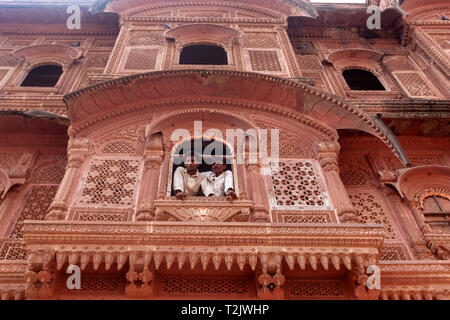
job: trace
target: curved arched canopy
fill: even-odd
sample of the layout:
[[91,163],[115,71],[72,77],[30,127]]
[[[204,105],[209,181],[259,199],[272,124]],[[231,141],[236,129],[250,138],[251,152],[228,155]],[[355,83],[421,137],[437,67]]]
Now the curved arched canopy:
[[448,0],[403,0],[401,3],[400,8],[406,12],[410,20],[415,20],[428,19],[431,17],[436,20],[441,20],[442,16],[450,11],[450,4]]
[[419,202],[419,206],[422,207],[424,199],[431,194],[435,194],[440,195],[440,192],[445,192],[441,195],[447,197],[450,193],[450,168],[444,166],[426,165],[407,169],[400,175],[395,186],[402,196],[410,200]]
[[261,110],[291,119],[301,119],[331,136],[336,136],[335,129],[352,129],[364,131],[383,140],[391,150],[402,158],[398,152],[398,143],[385,126],[383,126],[370,115],[357,107],[335,96],[303,83],[255,73],[232,71],[178,70],[180,71],[163,71],[146,73],[119,78],[84,88],[69,94],[64,97],[71,123],[71,133],[75,134],[97,123],[132,112],[164,106],[195,105],[193,106],[235,105],[254,112]]
[[[233,2],[248,5],[260,7],[279,13],[287,17],[290,16],[304,16],[314,18],[318,17],[318,13],[315,7],[310,3],[300,0],[223,0],[217,1],[218,2],[224,1],[228,3]],[[181,2],[178,0],[136,0],[132,1],[128,0],[95,0],[91,7],[91,12],[97,13],[100,12],[111,12],[120,13],[135,8],[148,5],[162,5],[173,2]],[[197,4],[212,2],[209,0],[196,0]]]

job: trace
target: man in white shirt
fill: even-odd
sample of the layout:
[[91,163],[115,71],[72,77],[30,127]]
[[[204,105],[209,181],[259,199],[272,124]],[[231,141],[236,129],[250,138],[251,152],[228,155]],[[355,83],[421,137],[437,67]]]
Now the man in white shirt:
[[203,193],[208,197],[213,196],[227,196],[228,200],[232,200],[237,197],[234,191],[233,179],[233,175],[231,171],[226,169],[226,165],[221,161],[216,161],[212,164],[211,171],[204,173],[205,177],[201,185]]
[[204,174],[199,172],[198,169],[200,163],[196,162],[196,158],[193,154],[189,156],[185,157],[184,161],[185,167],[178,167],[175,171],[173,181],[173,189],[175,193],[176,198],[182,200],[187,196],[196,196],[205,177]]

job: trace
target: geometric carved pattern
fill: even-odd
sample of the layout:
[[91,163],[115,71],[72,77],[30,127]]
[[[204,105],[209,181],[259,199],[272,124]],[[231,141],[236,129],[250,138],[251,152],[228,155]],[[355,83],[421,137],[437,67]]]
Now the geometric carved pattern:
[[111,209],[113,208],[103,209],[95,209],[77,208],[72,211],[70,215],[69,220],[83,221],[118,221],[116,222],[125,221],[130,221],[133,213],[129,210]]
[[[432,185],[431,183],[425,187],[424,187],[418,191],[416,191],[413,195],[413,199],[419,202],[420,204],[420,209],[424,210],[424,201],[427,197],[432,196],[436,196],[441,197],[446,199],[450,199],[450,188],[446,185]],[[442,204],[440,204],[441,206],[442,208]]]
[[193,276],[184,277],[176,276],[166,276],[162,279],[161,292],[165,294],[176,295],[185,295],[208,294],[219,294],[223,295],[230,294],[247,294],[249,290],[249,282],[247,278],[224,277],[201,276],[197,277]]
[[387,239],[395,239],[395,234],[390,222],[382,206],[377,202],[373,193],[369,192],[357,192],[356,189],[353,193],[350,188],[349,193],[349,197],[358,214],[361,223],[371,223],[384,224],[384,227]]
[[365,157],[362,153],[358,155],[353,157],[349,156],[341,156],[339,160],[340,170],[340,175],[342,182],[346,185],[367,185],[371,179],[371,170]]
[[278,71],[282,71],[281,68],[276,51],[265,51],[249,50],[249,53],[253,72],[254,71],[267,71],[271,72]]
[[409,95],[413,97],[435,96],[434,92],[432,91],[418,73],[414,72],[397,72],[395,74],[404,88],[405,88]]
[[92,161],[83,189],[80,203],[88,204],[117,205],[123,205],[128,206],[133,205],[136,188],[136,184],[140,165],[140,161],[136,160],[112,160],[96,159]]
[[11,48],[23,47],[31,45],[35,40],[36,39],[9,39],[4,45],[4,47]]
[[149,46],[158,45],[162,46],[165,45],[165,39],[161,33],[138,32],[137,32],[133,32],[129,40],[128,45],[129,46]]
[[343,281],[337,280],[287,280],[287,289],[288,296],[293,298],[314,299],[320,300],[325,299],[333,300],[338,299],[345,299],[344,285]]
[[10,237],[23,239],[22,227],[23,229],[23,222],[26,220],[42,220],[44,219],[51,204],[57,192],[58,186],[44,186],[34,185],[32,189],[31,193],[27,199],[25,206],[16,222],[13,230]]
[[133,144],[128,142],[120,141],[116,141],[109,143],[104,146],[101,151],[101,153],[106,154],[134,154],[136,151],[136,146]]
[[51,163],[50,165],[40,168],[34,172],[32,178],[32,182],[38,184],[59,184],[62,180],[65,174],[65,168],[64,163]]
[[3,66],[15,66],[19,61],[20,60],[12,56],[10,52],[0,52],[0,65]]
[[300,69],[305,70],[322,70],[323,68],[321,64],[318,59],[318,57],[314,55],[298,55],[297,58],[300,68]]
[[409,260],[408,256],[405,253],[405,249],[403,244],[401,243],[385,243],[382,248],[381,251],[380,256],[380,260]]
[[277,223],[336,223],[333,212],[325,211],[314,211],[310,212],[300,211],[298,212],[273,210],[272,213],[273,221]]
[[279,48],[279,45],[277,40],[275,36],[271,35],[272,36],[261,36],[248,38],[244,38],[244,47],[249,48]]
[[129,70],[155,70],[156,62],[159,50],[157,49],[131,49],[129,53],[127,61],[125,65],[124,69]]
[[343,170],[341,170],[340,175],[342,181],[344,185],[365,185],[367,184],[367,180],[363,172],[362,172],[353,168],[348,167]]
[[26,251],[25,244],[23,240],[1,239],[0,242],[0,260],[25,260],[26,258]]
[[280,142],[279,156],[282,158],[307,158],[306,153],[299,143]]
[[81,290],[69,290],[64,282],[62,285],[65,294],[87,294],[91,293],[101,295],[99,294],[108,295],[117,295],[122,294],[123,284],[123,276],[119,275],[109,274],[100,274],[82,273],[81,278]]
[[84,64],[86,67],[90,67],[103,68],[105,67],[108,61],[110,53],[106,52],[92,52],[87,55],[86,60]]
[[275,195],[278,206],[324,206],[324,195],[321,191],[319,185],[314,168],[314,165],[308,161],[285,160],[279,162],[279,169],[277,173],[272,175],[272,181],[274,188]]

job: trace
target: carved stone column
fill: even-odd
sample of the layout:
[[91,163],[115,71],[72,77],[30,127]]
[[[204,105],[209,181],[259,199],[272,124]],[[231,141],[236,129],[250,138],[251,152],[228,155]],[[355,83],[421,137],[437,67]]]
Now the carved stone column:
[[68,162],[65,174],[53,202],[50,207],[45,220],[64,220],[67,214],[70,198],[81,179],[82,170],[81,169],[89,153],[89,139],[85,138],[77,138],[69,141]]
[[319,161],[324,173],[325,179],[329,194],[338,214],[340,222],[353,223],[358,223],[356,212],[349,198],[346,190],[339,175],[339,169],[338,160],[340,149],[340,145],[336,142],[323,142],[319,144]]
[[404,232],[407,238],[409,246],[412,250],[415,257],[421,260],[425,260],[434,259],[433,256],[427,247],[419,228],[417,223],[411,215],[411,208],[407,208],[397,192],[385,187],[383,189],[385,195],[388,200],[388,205],[392,205],[392,210],[398,214],[401,222],[397,224]]
[[259,222],[270,222],[269,209],[269,202],[267,198],[267,192],[264,181],[261,175],[261,168],[260,164],[254,164],[246,163],[247,175],[247,188],[248,194],[250,198],[253,202],[253,217],[254,221]]
[[432,231],[431,227],[426,223],[425,218],[421,211],[419,202],[414,200],[406,200],[406,202],[413,213],[416,221],[423,234],[418,235],[415,239],[414,243],[414,247],[416,252],[417,258],[421,260],[431,260],[435,259],[435,258],[430,249],[426,239],[423,236],[423,235]]
[[154,134],[148,139],[144,154],[144,170],[140,190],[138,204],[138,209],[136,215],[136,221],[150,221],[154,219],[154,205],[153,203],[157,195],[161,166],[164,154],[162,146],[162,134]]

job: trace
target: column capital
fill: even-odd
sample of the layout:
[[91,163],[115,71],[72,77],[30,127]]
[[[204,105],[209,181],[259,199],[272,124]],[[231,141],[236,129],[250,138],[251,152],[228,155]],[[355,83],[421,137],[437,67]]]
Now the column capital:
[[340,144],[336,141],[323,141],[318,144],[319,155],[322,154],[334,154],[339,155],[340,149],[341,149]]
[[70,137],[68,145],[68,150],[69,154],[78,153],[87,153],[89,150],[89,145],[90,141],[89,138],[85,138],[81,137],[78,138]]

